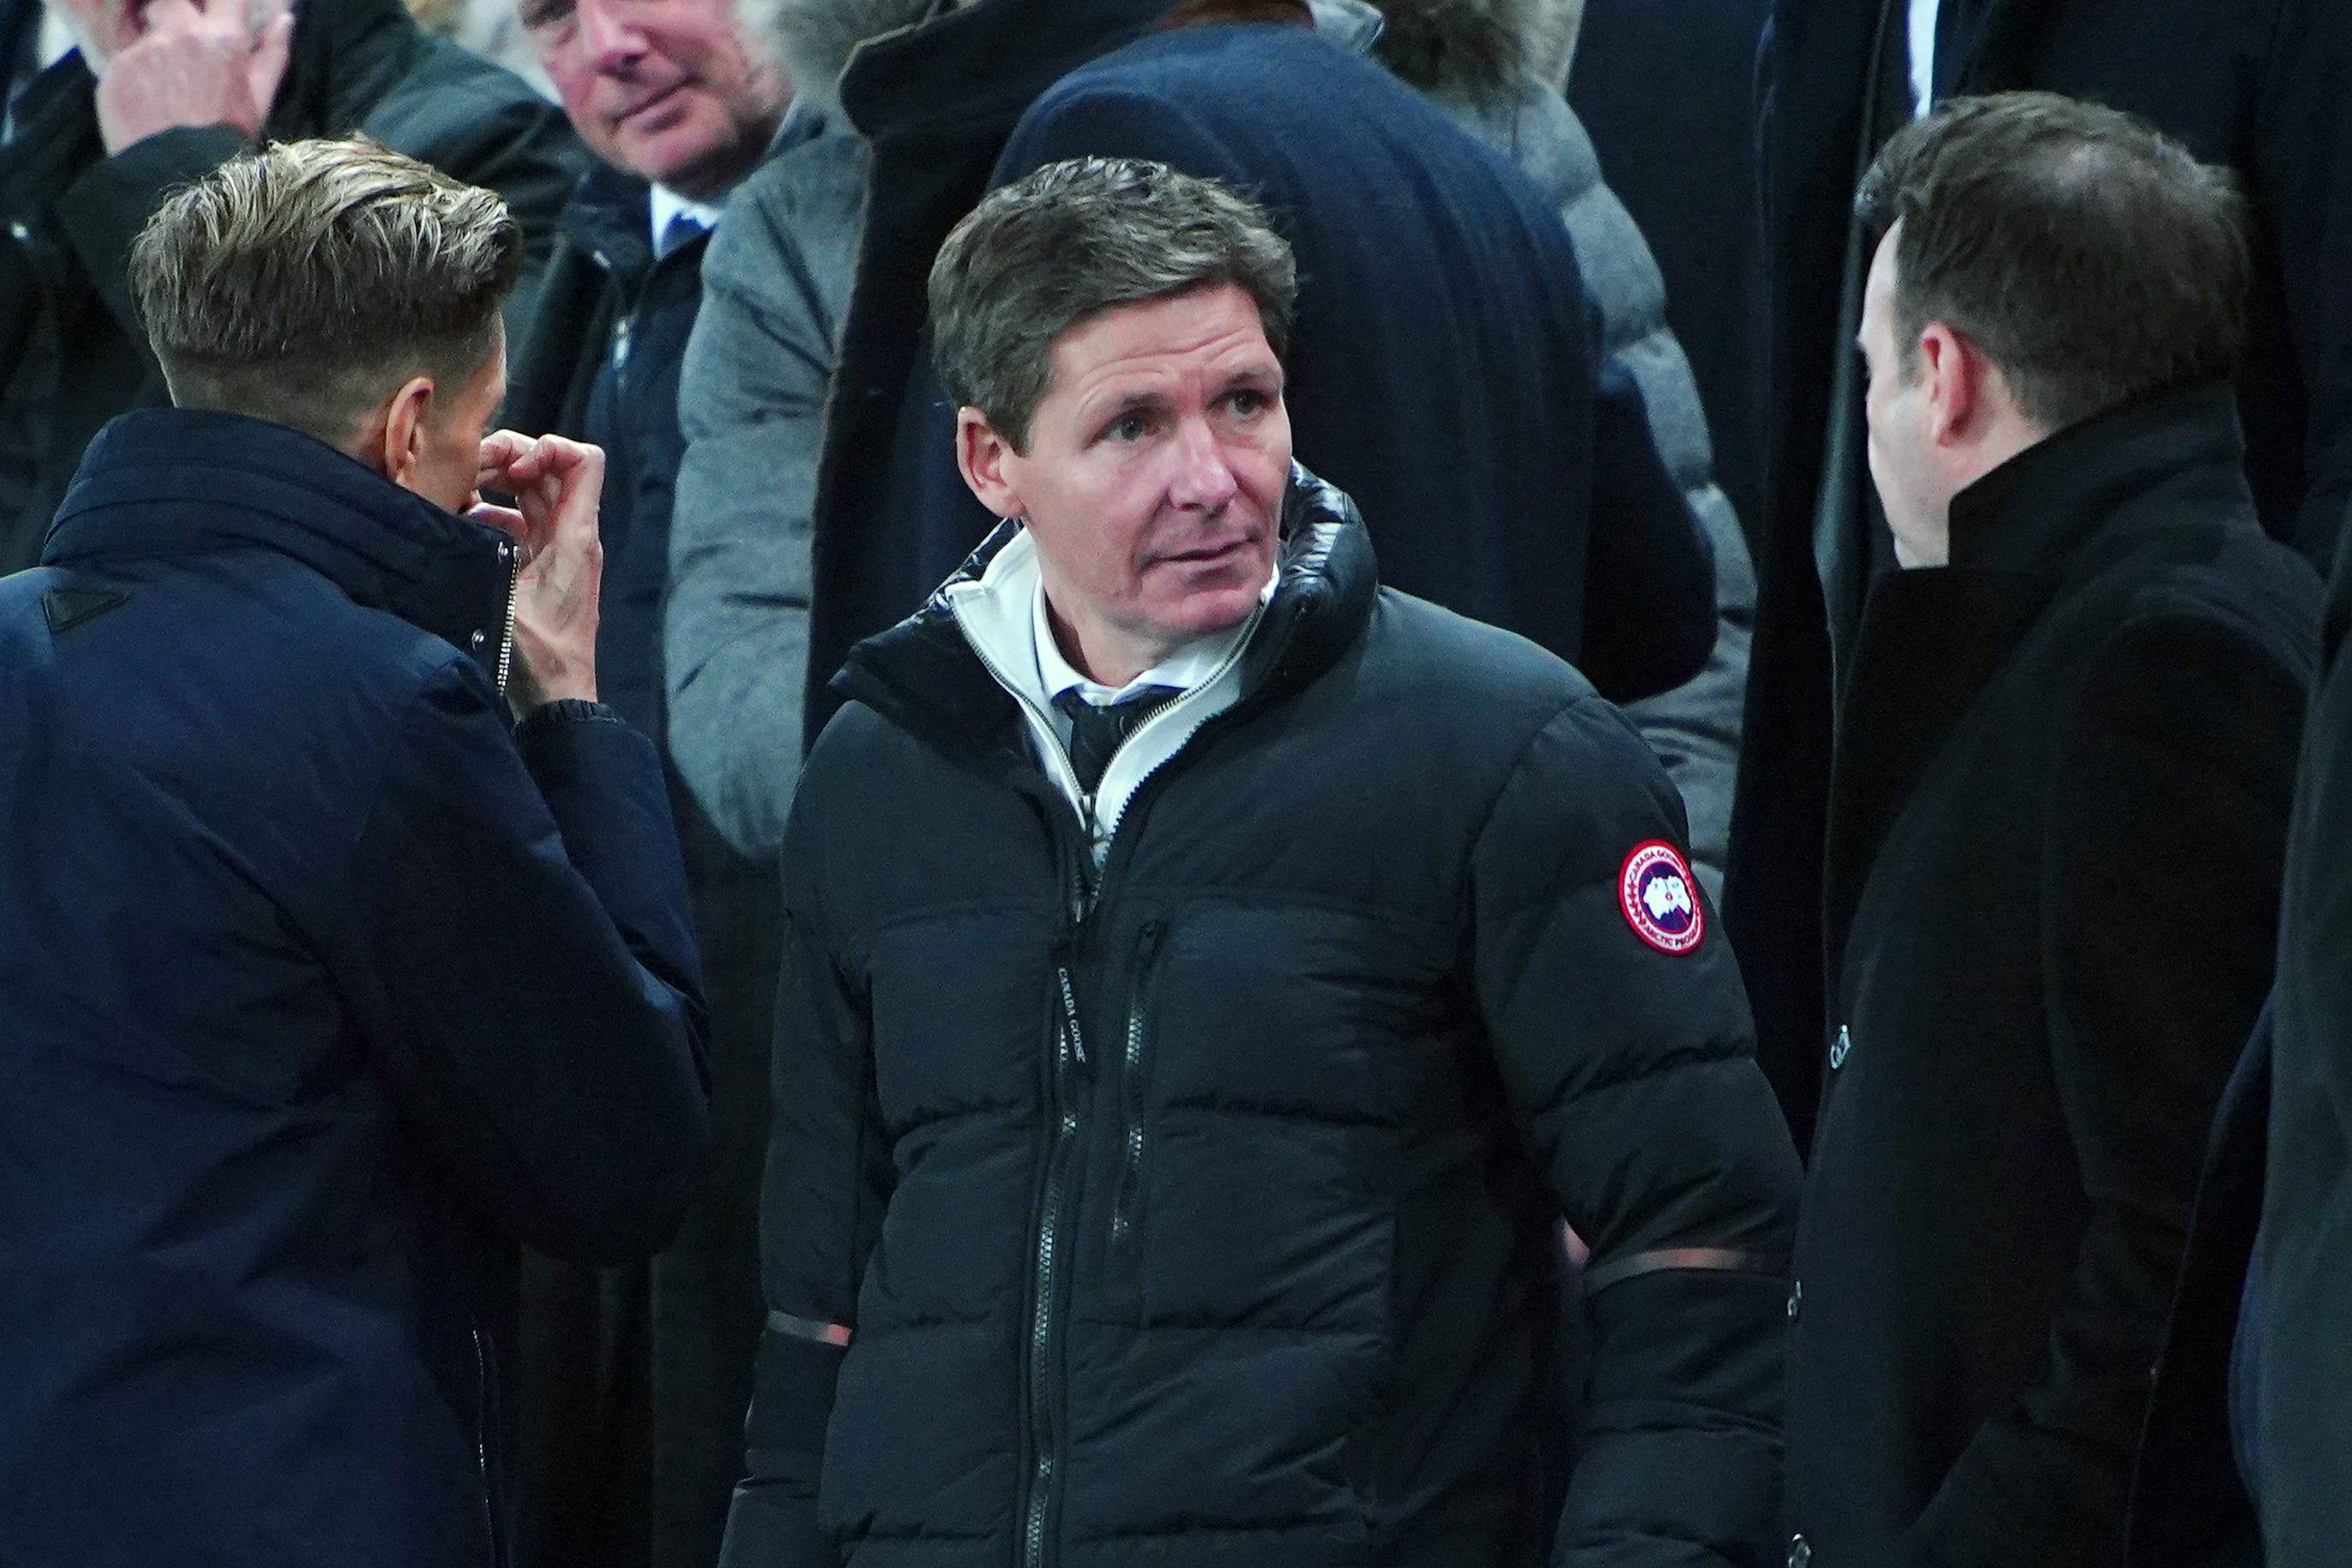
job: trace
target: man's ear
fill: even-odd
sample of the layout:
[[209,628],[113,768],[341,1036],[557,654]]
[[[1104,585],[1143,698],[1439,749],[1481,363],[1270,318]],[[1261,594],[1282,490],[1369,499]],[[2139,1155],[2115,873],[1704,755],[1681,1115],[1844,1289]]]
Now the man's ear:
[[1008,441],[992,426],[984,415],[976,407],[966,405],[959,409],[957,417],[956,453],[958,468],[966,484],[984,507],[1000,518],[1022,517],[1025,509],[1008,472],[1009,459],[1019,457]]
[[400,385],[384,406],[383,419],[383,437],[380,468],[385,478],[405,489],[416,489],[415,476],[424,447],[424,430],[434,411],[435,384],[430,377],[416,374]]
[[1917,346],[1920,373],[1927,384],[1929,437],[1937,446],[1948,447],[1964,442],[1980,434],[1993,411],[1988,400],[1992,368],[1975,342],[1941,322],[1931,322],[1924,329]]

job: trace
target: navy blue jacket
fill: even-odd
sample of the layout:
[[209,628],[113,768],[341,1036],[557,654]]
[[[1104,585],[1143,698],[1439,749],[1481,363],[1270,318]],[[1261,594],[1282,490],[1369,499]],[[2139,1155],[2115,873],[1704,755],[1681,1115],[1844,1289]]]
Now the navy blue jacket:
[[[1298,459],[1357,500],[1390,584],[1526,637],[1578,666],[1606,699],[1626,701],[1680,685],[1703,667],[1716,635],[1713,560],[1704,535],[1660,456],[1631,379],[1603,370],[1598,321],[1557,209],[1525,177],[1380,67],[1297,26],[1206,26],[1128,40],[1047,85],[1011,130],[989,184],[1003,184],[1057,159],[1091,154],[1150,158],[1253,192],[1296,249],[1301,283],[1287,358],[1286,398]],[[879,173],[818,487],[807,734],[814,736],[837,700],[824,687],[853,645],[909,614],[984,536],[992,521],[963,487],[952,461],[953,416],[927,363],[912,363],[895,385],[872,373],[889,362],[868,342],[889,302],[867,277],[877,237],[903,232],[896,208],[948,210],[922,260],[980,191],[893,190]],[[992,3],[862,51],[844,82],[845,100],[886,170],[895,137],[1003,111],[1017,95],[994,61],[1039,25]],[[896,325],[910,343],[924,323],[911,298]],[[887,428],[876,400],[898,411]]]
[[499,535],[441,510],[302,434],[232,416],[156,409],[119,418],[95,440],[36,567],[0,584],[0,1563],[469,1565],[499,1561],[494,1394],[498,1347],[479,1329],[489,1240],[504,1236],[583,1260],[620,1260],[660,1246],[688,1197],[706,1135],[699,987],[683,877],[653,747],[598,704],[551,704],[514,730],[474,647],[496,662],[512,571]]

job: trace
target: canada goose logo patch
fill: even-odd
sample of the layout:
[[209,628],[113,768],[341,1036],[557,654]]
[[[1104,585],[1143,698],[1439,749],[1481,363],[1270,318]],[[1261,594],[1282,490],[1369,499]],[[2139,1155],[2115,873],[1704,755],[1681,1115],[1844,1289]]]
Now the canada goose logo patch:
[[1654,949],[1670,954],[1686,953],[1700,944],[1705,924],[1692,875],[1681,853],[1665,841],[1651,840],[1635,847],[1623,864],[1620,879],[1621,910],[1637,936]]

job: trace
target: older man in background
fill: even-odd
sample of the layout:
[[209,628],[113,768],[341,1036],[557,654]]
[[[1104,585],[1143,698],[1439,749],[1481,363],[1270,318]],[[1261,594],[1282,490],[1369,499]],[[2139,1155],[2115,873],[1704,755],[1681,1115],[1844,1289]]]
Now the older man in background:
[[14,103],[0,156],[0,574],[29,564],[87,442],[105,420],[132,406],[164,402],[165,386],[131,305],[125,267],[131,239],[168,190],[193,181],[260,138],[281,140],[357,132],[500,195],[522,225],[528,244],[523,278],[508,310],[509,325],[525,320],[557,212],[580,167],[576,145],[561,116],[516,78],[421,31],[396,0],[55,0],[80,44],[30,82]]
[[[677,416],[679,363],[700,306],[702,258],[726,195],[768,153],[790,92],[782,72],[745,34],[730,0],[521,0],[520,18],[580,139],[599,161],[565,206],[536,319],[518,347],[506,418],[519,429],[591,440],[609,454],[602,530],[607,563],[598,653],[606,700],[634,725],[667,742],[658,626],[667,589],[671,500],[683,449]],[[731,853],[672,776],[671,795],[702,935],[711,1007],[716,1155],[707,1184],[675,1246],[652,1262],[597,1273],[536,1256],[525,1259],[520,1321],[519,1560],[554,1568],[709,1563],[716,1553],[730,1487],[742,1461],[740,1433],[760,1323],[755,1268],[757,1173],[765,1124],[764,1073],[778,942],[773,868]]]

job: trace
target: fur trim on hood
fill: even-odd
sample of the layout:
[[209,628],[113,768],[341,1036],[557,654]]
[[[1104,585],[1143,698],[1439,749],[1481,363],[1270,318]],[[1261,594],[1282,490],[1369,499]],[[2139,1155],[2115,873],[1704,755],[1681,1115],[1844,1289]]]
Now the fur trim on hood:
[[1404,81],[1433,95],[1480,103],[1517,96],[1529,75],[1553,89],[1564,89],[1584,0],[1370,0],[1387,22],[1375,53]]
[[800,96],[825,103],[837,101],[838,80],[857,47],[865,41],[917,24],[932,10],[938,0],[743,0],[743,15],[752,35],[769,39]]

